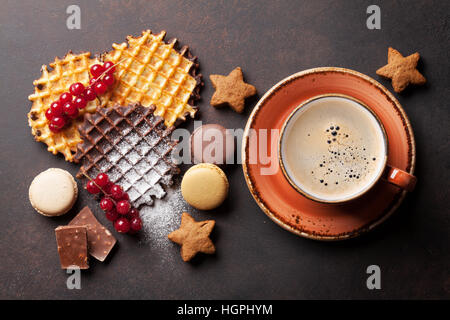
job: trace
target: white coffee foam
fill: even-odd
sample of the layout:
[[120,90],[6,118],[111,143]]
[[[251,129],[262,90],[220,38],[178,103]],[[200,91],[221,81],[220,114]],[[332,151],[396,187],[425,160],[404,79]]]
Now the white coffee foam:
[[358,102],[342,97],[320,97],[301,107],[290,119],[285,129],[281,151],[284,166],[290,178],[302,190],[317,199],[327,201],[342,201],[353,197],[370,187],[379,176],[384,167],[386,156],[386,144],[382,128],[373,114]]

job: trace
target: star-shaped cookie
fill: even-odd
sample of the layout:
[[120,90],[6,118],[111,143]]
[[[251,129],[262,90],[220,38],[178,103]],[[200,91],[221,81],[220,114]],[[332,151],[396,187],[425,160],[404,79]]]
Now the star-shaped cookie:
[[394,49],[389,46],[388,53],[388,64],[384,66],[376,71],[377,74],[386,78],[392,79],[392,84],[394,91],[399,93],[405,89],[409,84],[422,85],[427,81],[422,74],[416,69],[417,64],[420,57],[419,53],[415,53],[404,58],[401,53]]
[[235,111],[239,113],[243,113],[245,102],[245,98],[252,96],[256,94],[256,88],[252,85],[248,84],[243,81],[243,76],[241,68],[237,66],[228,76],[218,75],[209,75],[213,85],[216,90],[211,99],[211,106],[218,107],[227,104]]
[[184,261],[189,261],[199,252],[209,254],[213,254],[215,251],[215,247],[209,236],[213,229],[215,224],[215,220],[198,221],[200,222],[195,221],[188,213],[184,212],[182,216],[181,224],[180,228],[170,233],[167,237],[172,241],[180,245],[181,245],[181,256]]

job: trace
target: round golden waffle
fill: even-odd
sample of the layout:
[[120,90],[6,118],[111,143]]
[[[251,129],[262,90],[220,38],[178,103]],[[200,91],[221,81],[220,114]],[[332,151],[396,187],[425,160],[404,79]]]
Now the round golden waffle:
[[113,50],[104,55],[103,60],[118,63],[116,67],[114,87],[102,96],[102,106],[127,105],[131,103],[138,103],[146,107],[156,105],[154,115],[164,117],[166,126],[172,126],[178,121],[185,121],[186,116],[194,117],[197,110],[192,104],[200,97],[198,93],[201,85],[201,75],[197,73],[198,65],[195,57],[191,56],[186,45],[178,51],[175,47],[177,43],[176,39],[166,42],[164,41],[165,31],[153,35],[150,30],[145,30],[140,37],[135,38],[131,36],[127,36],[127,43],[113,44]]
[[[201,80],[202,76],[198,72],[197,58],[191,55],[187,46],[177,49],[177,43],[176,39],[164,43],[165,31],[155,35],[150,30],[142,31],[142,36],[135,38],[128,36],[127,43],[113,44],[113,50],[98,58],[90,58],[90,52],[75,55],[71,51],[63,59],[55,58],[54,62],[50,63],[51,71],[44,64],[41,70],[42,74],[40,78],[34,81],[35,91],[29,98],[33,103],[27,119],[36,140],[46,143],[49,151],[56,155],[60,151],[65,157],[66,161],[72,162],[77,144],[82,142],[77,126],[83,121],[83,114],[95,112],[97,106],[108,107],[138,103],[146,107],[156,105],[155,115],[163,118],[166,126],[171,126],[185,120],[187,116],[194,117],[197,110],[193,105],[195,101],[199,99],[199,90],[203,84]],[[69,91],[70,85],[80,81],[84,86],[89,86],[90,74],[89,68],[94,64],[100,63],[99,58],[103,61],[111,61],[116,64],[114,73],[115,83],[108,91],[97,99],[88,103],[85,109],[80,110],[80,115],[77,119],[72,121],[60,133],[52,133],[49,129],[45,114],[52,102],[56,101],[63,92]]]
[[[48,150],[54,154],[61,153],[65,156],[65,160],[72,162],[76,147],[78,143],[82,142],[77,127],[83,120],[82,115],[75,120],[71,120],[71,123],[65,127],[65,129],[58,133],[51,132],[48,126],[48,122],[45,116],[46,111],[54,101],[58,100],[60,95],[64,92],[68,92],[71,84],[79,82],[86,86],[89,86],[89,69],[91,65],[98,63],[98,59],[92,59],[89,52],[78,54],[74,54],[70,52],[60,60],[57,56],[54,62],[50,63],[50,71],[45,64],[41,69],[42,76],[33,82],[35,89],[34,93],[27,98],[32,101],[31,111],[28,114],[28,123],[32,129],[32,133],[37,141],[41,141],[47,144]],[[99,103],[97,99],[93,101],[90,101],[84,109],[80,111],[80,116],[87,112],[94,112]]]

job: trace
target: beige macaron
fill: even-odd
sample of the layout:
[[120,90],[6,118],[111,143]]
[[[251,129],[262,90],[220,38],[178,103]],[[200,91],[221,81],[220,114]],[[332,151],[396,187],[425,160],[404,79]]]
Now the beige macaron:
[[228,194],[229,185],[228,180],[224,172],[216,165],[208,163],[203,163],[192,166],[190,169],[188,169],[183,177],[181,184],[181,192],[184,199],[193,207],[202,210],[210,210],[216,208],[224,201]]
[[42,215],[51,217],[63,215],[71,209],[77,199],[78,191],[77,183],[69,172],[58,168],[51,168],[38,174],[33,180],[29,188],[29,197],[31,204],[36,211]]

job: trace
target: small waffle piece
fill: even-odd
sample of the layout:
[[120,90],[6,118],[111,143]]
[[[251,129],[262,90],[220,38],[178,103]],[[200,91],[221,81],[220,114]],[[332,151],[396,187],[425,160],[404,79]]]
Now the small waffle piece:
[[137,102],[146,107],[156,105],[155,115],[164,117],[166,126],[171,126],[186,119],[186,116],[194,117],[197,110],[192,104],[199,98],[199,91],[202,84],[201,74],[197,74],[198,65],[196,57],[191,56],[186,45],[178,51],[175,49],[176,39],[168,42],[164,42],[165,30],[158,34],[154,34],[149,30],[145,30],[140,37],[135,38],[131,36],[127,36],[127,43],[113,44],[113,50],[104,55],[103,60],[119,63],[116,67],[114,87],[102,97],[102,106],[126,105]]
[[75,157],[76,162],[82,161],[82,165],[77,175],[78,178],[88,177],[95,178],[99,172],[107,173],[111,181],[120,185],[129,195],[131,203],[136,207],[146,204],[153,205],[153,197],[162,198],[166,193],[161,185],[171,185],[173,175],[179,173],[179,169],[171,160],[171,153],[178,142],[169,140],[174,127],[165,128],[164,119],[158,116],[154,116],[155,106],[144,107],[137,104],[132,104],[128,106],[118,106],[107,108],[99,108],[96,113],[86,115],[84,122],[78,127],[83,141],[78,145]]
[[[91,58],[89,52],[78,54],[69,53],[60,60],[57,56],[54,62],[50,63],[51,70],[48,70],[47,66],[43,65],[41,69],[42,76],[33,82],[35,88],[35,92],[27,98],[32,101],[31,111],[28,114],[28,121],[29,125],[32,129],[32,133],[37,141],[41,141],[47,144],[48,150],[54,154],[61,153],[65,156],[66,161],[73,161],[73,155],[76,151],[76,145],[81,141],[77,126],[82,120],[82,116],[75,120],[65,127],[65,129],[58,133],[51,132],[48,126],[48,122],[45,116],[46,111],[54,101],[58,100],[60,95],[64,92],[68,92],[71,84],[79,82],[86,86],[89,85],[89,67],[99,61]],[[85,108],[80,110],[80,115],[87,112],[94,112],[99,102],[95,100],[89,102]]]

